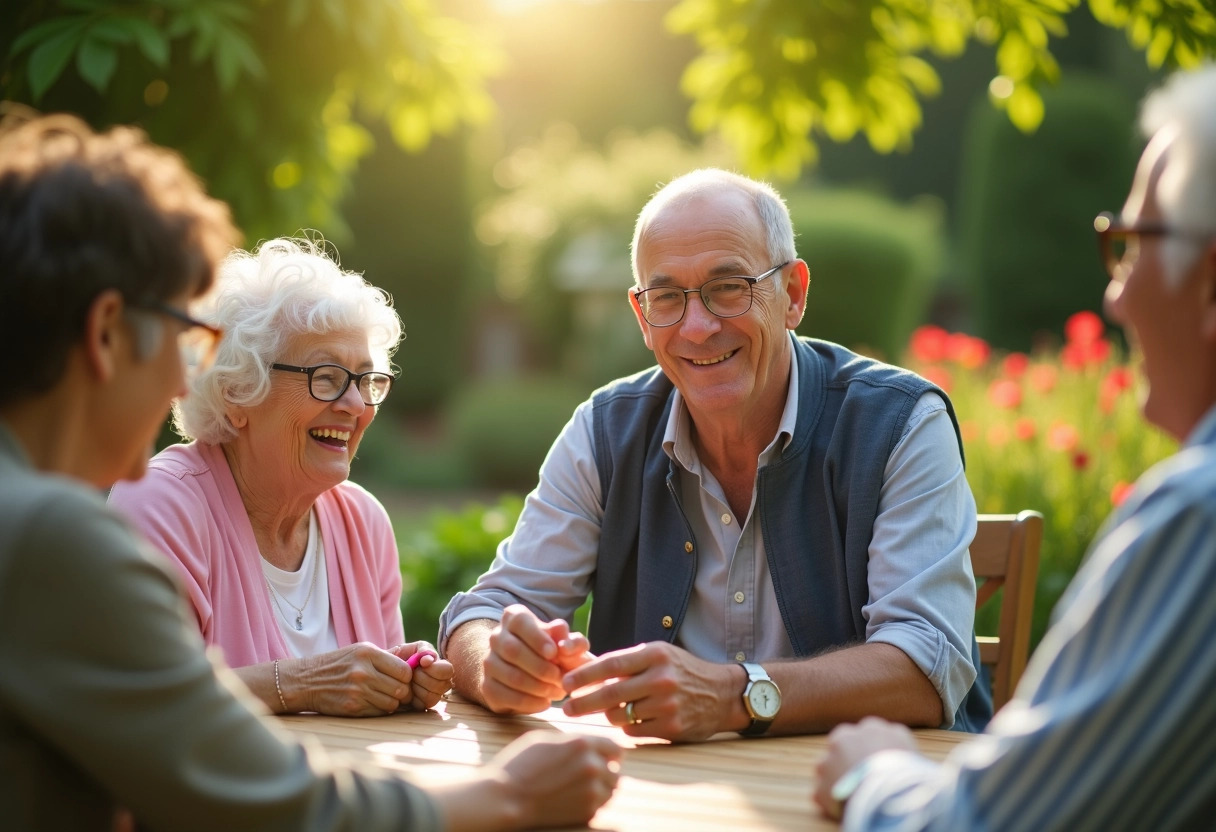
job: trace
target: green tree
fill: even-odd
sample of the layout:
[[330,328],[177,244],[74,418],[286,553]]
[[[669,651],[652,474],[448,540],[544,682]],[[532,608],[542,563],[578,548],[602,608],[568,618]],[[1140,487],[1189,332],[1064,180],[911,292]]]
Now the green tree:
[[494,50],[467,24],[437,13],[426,0],[65,0],[54,2],[5,2],[5,27],[0,36],[0,97],[30,104],[44,111],[76,111],[94,124],[139,123],[156,142],[182,150],[215,194],[229,201],[252,240],[310,226],[341,237],[345,230],[334,208],[358,159],[370,150],[373,140],[356,116],[386,122],[397,144],[410,151],[424,148],[433,136],[488,117],[492,106],[483,85],[498,63]]
[[[1041,85],[1056,81],[1060,71],[1051,50],[1051,38],[1068,34],[1064,19],[1082,0],[680,0],[665,19],[671,31],[695,36],[701,51],[685,70],[682,88],[694,101],[689,118],[698,131],[719,130],[754,172],[791,177],[816,160],[816,133],[841,143],[862,132],[877,152],[907,148],[922,119],[920,100],[939,93],[940,77],[922,55],[957,58],[972,40],[996,46],[996,76],[990,86],[991,98],[1020,130],[1032,132],[1044,118]],[[1125,31],[1132,45],[1145,51],[1149,66],[1189,67],[1216,53],[1216,13],[1210,0],[1087,0],[1090,11],[1099,22]]]

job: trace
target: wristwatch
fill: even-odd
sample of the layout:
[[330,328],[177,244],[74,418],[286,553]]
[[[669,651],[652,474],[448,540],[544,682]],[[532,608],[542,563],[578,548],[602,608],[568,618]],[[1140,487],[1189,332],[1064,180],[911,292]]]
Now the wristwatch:
[[750,726],[739,731],[740,735],[748,737],[761,735],[768,730],[781,706],[781,692],[761,665],[750,662],[740,662],[748,676],[748,681],[743,694],[743,704],[751,719]]

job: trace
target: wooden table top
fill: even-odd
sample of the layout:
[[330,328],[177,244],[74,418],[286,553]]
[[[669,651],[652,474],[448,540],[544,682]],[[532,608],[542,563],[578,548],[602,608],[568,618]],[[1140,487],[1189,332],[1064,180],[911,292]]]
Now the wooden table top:
[[[442,778],[485,762],[515,738],[531,730],[544,729],[610,736],[625,748],[619,787],[593,820],[590,828],[619,832],[777,830],[802,832],[837,829],[837,824],[823,817],[811,800],[814,766],[826,749],[825,735],[747,739],[726,733],[703,743],[674,745],[660,739],[628,737],[601,716],[573,718],[554,708],[537,715],[517,717],[495,715],[476,705],[452,697],[430,712],[408,712],[370,719],[351,719],[310,714],[279,717],[281,723],[296,734],[316,738],[328,751],[410,772],[419,782]],[[923,754],[939,760],[969,734],[936,730],[916,731]]]

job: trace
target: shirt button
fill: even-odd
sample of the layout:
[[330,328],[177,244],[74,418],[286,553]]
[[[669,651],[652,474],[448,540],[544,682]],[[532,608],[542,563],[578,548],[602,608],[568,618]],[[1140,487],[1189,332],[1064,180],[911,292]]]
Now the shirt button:
[[672,628],[674,622],[672,616],[664,616],[662,619],[662,626],[666,629]]
[[731,516],[727,513],[723,513],[721,516],[721,520],[724,525],[730,525],[731,521]]
[[741,591],[737,591],[734,595],[734,599],[736,603],[743,603],[745,599],[745,594]]
[[686,553],[691,553],[693,550],[693,544],[691,541],[687,541],[684,545],[684,549]]
[[740,651],[735,654],[735,660],[740,662],[745,661],[746,657],[744,652]]

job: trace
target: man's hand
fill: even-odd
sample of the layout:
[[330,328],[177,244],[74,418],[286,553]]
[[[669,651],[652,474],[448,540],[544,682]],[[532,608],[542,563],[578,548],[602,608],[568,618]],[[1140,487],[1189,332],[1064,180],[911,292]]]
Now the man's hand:
[[839,819],[843,812],[843,805],[831,796],[832,788],[841,777],[866,758],[880,751],[895,749],[899,750],[918,751],[911,731],[906,726],[874,717],[867,717],[859,723],[841,725],[830,731],[828,751],[817,766],[817,783],[814,795],[815,801],[829,818]]
[[562,674],[594,658],[588,651],[589,643],[583,635],[570,632],[567,622],[561,619],[543,623],[524,605],[511,605],[505,609],[501,621],[489,634],[489,648],[482,659],[481,698],[486,707],[498,713],[528,714],[547,710],[552,702],[563,698]]
[[[602,712],[630,736],[655,736],[677,741],[698,741],[718,732],[743,728],[747,722],[741,699],[746,680],[741,666],[709,663],[667,642],[653,642],[602,655],[566,674],[561,683],[571,695],[563,707],[566,714],[573,716]],[[635,723],[630,723],[626,706],[631,703]]]

